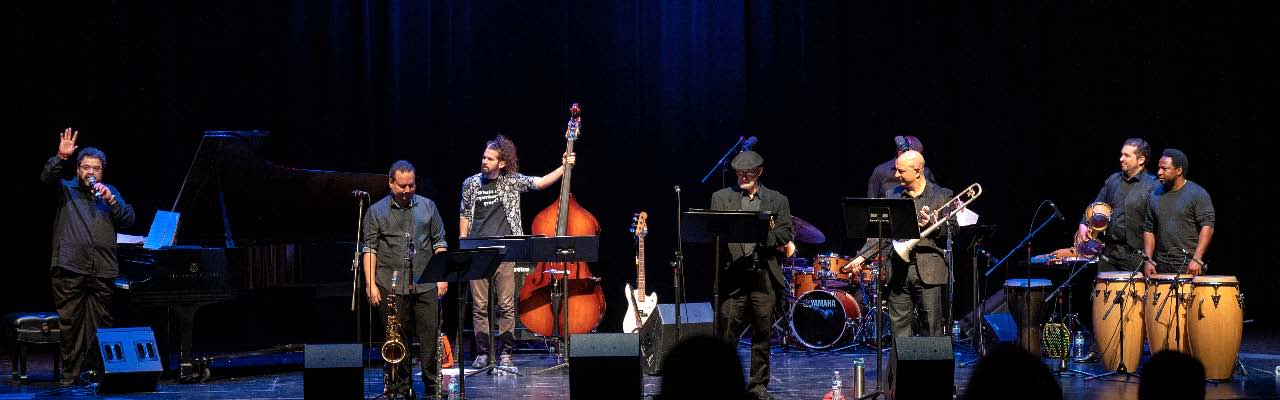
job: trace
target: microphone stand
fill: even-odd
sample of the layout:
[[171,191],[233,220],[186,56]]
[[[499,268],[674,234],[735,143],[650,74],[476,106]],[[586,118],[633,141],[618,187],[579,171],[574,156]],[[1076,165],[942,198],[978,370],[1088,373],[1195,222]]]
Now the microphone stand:
[[705,184],[706,182],[716,170],[721,169],[730,156],[738,149],[745,139],[741,135],[736,143],[728,149],[728,150],[700,181],[701,184]]
[[[1140,375],[1129,371],[1124,361],[1125,323],[1124,324],[1125,312],[1125,294],[1131,291],[1135,283],[1135,278],[1148,260],[1144,259],[1131,271],[1128,279],[1123,287],[1116,293],[1113,304],[1110,305],[1104,313],[1102,318],[1104,321],[1117,304],[1120,309],[1120,320],[1118,323],[1118,332],[1119,344],[1118,353],[1119,361],[1116,370],[1086,378],[1085,380],[1090,380],[1097,379],[1114,375],[1120,375],[1124,377],[1123,381],[1109,379],[1109,381],[1130,383],[1129,377],[1133,377],[1140,378]],[[1136,292],[1131,295],[1136,296]]]
[[352,279],[351,309],[355,317],[355,338],[357,342],[361,342],[360,338],[361,320],[361,315],[359,311],[358,297],[362,273],[360,266],[363,220],[365,207],[364,206],[365,196],[361,195],[357,195],[358,200],[357,217],[357,227],[356,231],[353,255],[351,263]]
[[1046,226],[1058,215],[1056,213],[1050,216],[1030,233],[1026,236],[993,266],[984,273],[984,277],[988,277],[1006,262],[1011,256],[1025,245]]
[[680,186],[674,186],[676,196],[677,208],[676,212],[677,218],[676,224],[677,228],[677,249],[675,252],[675,260],[671,264],[673,268],[674,294],[673,294],[675,310],[674,315],[676,323],[676,337],[678,341],[683,339],[681,310],[684,296],[683,273],[683,238],[682,221],[683,217],[682,208],[682,194]]

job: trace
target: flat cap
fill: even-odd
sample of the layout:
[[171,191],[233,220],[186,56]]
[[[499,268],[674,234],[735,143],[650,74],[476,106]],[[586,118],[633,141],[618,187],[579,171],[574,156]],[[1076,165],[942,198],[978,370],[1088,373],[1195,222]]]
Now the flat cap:
[[748,170],[757,168],[763,165],[764,160],[760,154],[750,150],[749,150],[738,153],[740,154],[736,155],[731,162],[732,168],[736,170]]

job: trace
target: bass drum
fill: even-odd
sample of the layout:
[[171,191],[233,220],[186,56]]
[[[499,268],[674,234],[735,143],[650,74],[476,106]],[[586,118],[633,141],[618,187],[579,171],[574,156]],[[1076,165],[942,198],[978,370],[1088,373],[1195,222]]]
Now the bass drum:
[[832,290],[815,290],[801,295],[791,307],[791,318],[790,327],[795,338],[802,344],[812,349],[825,349],[852,339],[855,333],[861,313],[861,308],[852,295],[844,291]]

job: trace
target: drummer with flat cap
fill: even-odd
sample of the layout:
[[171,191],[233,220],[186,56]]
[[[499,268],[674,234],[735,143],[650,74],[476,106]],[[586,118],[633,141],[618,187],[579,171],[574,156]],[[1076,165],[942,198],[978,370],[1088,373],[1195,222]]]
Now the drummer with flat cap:
[[736,174],[736,185],[719,190],[712,195],[710,207],[714,210],[739,211],[770,211],[774,216],[774,223],[764,243],[727,243],[718,251],[728,250],[729,260],[722,265],[720,289],[721,302],[718,312],[722,338],[735,344],[745,328],[750,327],[752,340],[750,374],[747,389],[756,399],[772,399],[766,389],[770,380],[769,353],[775,309],[785,284],[780,262],[784,255],[784,247],[793,237],[793,225],[788,198],[777,191],[767,188],[760,183],[764,161],[760,154],[750,150],[739,153],[730,163]]

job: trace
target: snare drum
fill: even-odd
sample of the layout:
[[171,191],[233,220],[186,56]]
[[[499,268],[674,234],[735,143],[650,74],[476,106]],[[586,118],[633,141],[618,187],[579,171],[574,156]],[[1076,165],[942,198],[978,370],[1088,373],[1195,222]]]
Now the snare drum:
[[[1109,371],[1116,371],[1122,359],[1128,371],[1136,371],[1140,359],[1144,334],[1143,305],[1141,299],[1146,290],[1146,282],[1140,274],[1133,278],[1130,272],[1100,272],[1095,280],[1091,295],[1095,345],[1101,355],[1103,367]],[[1121,340],[1121,327],[1123,327],[1123,344]]]
[[[1155,274],[1148,277],[1146,293],[1143,304],[1144,323],[1147,339],[1150,345],[1150,353],[1154,354],[1167,349],[1188,353],[1190,348],[1187,339],[1187,312],[1192,286],[1192,276],[1185,274],[1180,276],[1175,274]],[[1175,298],[1175,288],[1180,296]],[[1175,276],[1178,283],[1175,287]]]
[[1204,275],[1193,278],[1187,327],[1188,342],[1192,354],[1204,364],[1206,379],[1224,380],[1231,378],[1238,355],[1241,342],[1243,326],[1243,297],[1239,289],[1239,282],[1235,276]]
[[791,321],[790,326],[793,334],[800,343],[812,349],[824,349],[852,339],[858,324],[856,322],[861,315],[861,309],[853,296],[847,292],[836,290],[817,290],[802,294],[791,307]]

